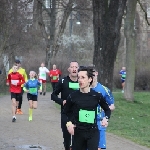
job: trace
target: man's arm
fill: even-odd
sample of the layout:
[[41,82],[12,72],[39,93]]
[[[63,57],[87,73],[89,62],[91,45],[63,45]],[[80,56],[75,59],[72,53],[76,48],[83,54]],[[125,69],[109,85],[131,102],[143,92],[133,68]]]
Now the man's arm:
[[25,82],[29,79],[28,78],[25,70],[24,68],[24,74],[23,75]]
[[63,102],[64,100],[58,97],[59,93],[62,92],[62,83],[63,85],[62,80],[59,80],[59,81],[56,85],[55,89],[51,95],[51,100],[52,100],[61,105],[63,105]]
[[108,120],[110,118],[111,112],[111,111],[108,104],[102,95],[100,93],[100,97],[99,104],[101,106],[105,113],[105,115],[107,118]]

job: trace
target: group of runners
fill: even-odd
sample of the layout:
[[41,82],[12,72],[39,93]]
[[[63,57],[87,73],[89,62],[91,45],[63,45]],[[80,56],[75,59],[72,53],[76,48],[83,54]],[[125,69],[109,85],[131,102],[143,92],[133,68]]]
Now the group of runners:
[[[37,104],[38,92],[42,95],[46,95],[46,73],[50,76],[53,89],[50,99],[61,105],[61,127],[63,135],[64,141],[64,146],[65,150],[95,150],[106,149],[106,128],[108,125],[108,121],[110,117],[111,113],[115,108],[114,103],[114,98],[110,90],[106,87],[99,83],[97,79],[98,74],[98,70],[93,66],[79,66],[78,62],[74,61],[70,62],[68,70],[70,74],[66,77],[60,78],[61,73],[60,70],[56,69],[56,65],[53,65],[53,69],[49,71],[45,66],[43,62],[39,68],[39,74],[37,75],[35,71],[30,71],[29,75],[30,79],[27,79],[27,75],[25,71],[21,66],[21,62],[17,59],[11,70],[9,71],[7,79],[7,83],[10,87],[11,96],[12,104],[12,113],[13,117],[12,122],[16,122],[16,114],[24,114],[21,110],[22,99],[23,91],[27,92],[27,98],[29,102],[29,121],[32,121],[32,111],[37,108]],[[58,96],[61,92],[61,97]]]
[[57,69],[55,64],[53,65],[53,69],[49,71],[45,66],[44,62],[43,64],[42,62],[41,65],[39,68],[39,74],[37,75],[35,71],[30,71],[28,80],[26,70],[21,67],[21,63],[20,60],[15,60],[15,62],[13,66],[9,71],[6,84],[9,86],[10,86],[10,90],[12,103],[12,122],[16,122],[16,114],[18,114],[22,115],[23,113],[21,109],[23,97],[23,93],[26,92],[27,94],[27,98],[29,102],[29,121],[32,121],[32,111],[37,108],[38,93],[39,91],[40,95],[46,95],[46,74],[48,74],[51,78],[51,83],[54,82],[58,82],[58,79],[61,74],[61,72]]
[[[95,150],[106,149],[106,138],[105,134],[106,128],[108,124],[108,120],[110,117],[111,111],[115,109],[114,102],[114,98],[110,90],[106,87],[97,82],[98,70],[93,66],[87,66],[89,67],[81,66],[80,67],[76,61],[72,61],[68,69],[69,75],[59,80],[56,85],[55,89],[51,95],[51,100],[52,100],[61,105],[61,127],[63,134],[64,142],[64,146],[65,150]],[[61,93],[61,97],[57,96]]]

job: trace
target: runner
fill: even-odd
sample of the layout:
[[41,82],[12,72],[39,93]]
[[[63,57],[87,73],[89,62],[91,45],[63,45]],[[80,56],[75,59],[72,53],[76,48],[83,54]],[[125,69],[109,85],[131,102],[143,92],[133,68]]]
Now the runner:
[[[62,121],[63,117],[62,119],[62,114],[64,107],[65,102],[66,104],[66,100],[70,93],[74,92],[75,90],[79,89],[79,85],[77,80],[77,76],[78,68],[79,67],[77,62],[76,61],[72,61],[70,64],[69,69],[68,67],[69,75],[63,78],[58,81],[58,84],[56,84],[56,88],[52,94],[51,97],[52,100],[61,105],[61,126],[63,134],[64,142],[64,144],[65,150],[70,150],[70,146],[72,142],[71,140],[71,136],[67,130],[66,125],[67,124]],[[58,97],[59,93],[61,93],[61,98]],[[70,115],[71,117],[71,113],[70,111]],[[72,149],[74,150],[74,148]]]
[[12,122],[16,122],[16,115],[15,117],[16,110],[18,106],[19,100],[22,94],[21,93],[21,85],[24,84],[25,80],[24,82],[24,79],[21,74],[17,72],[18,68],[17,64],[16,66],[15,64],[12,68],[12,72],[8,74],[7,81],[7,83],[6,84],[10,86],[11,97],[12,103],[12,113],[13,117]]
[[[27,80],[27,75],[25,69],[24,70],[21,66],[21,64],[20,60],[15,60],[15,64],[19,67],[18,68],[17,72],[20,73],[23,77],[26,82]],[[21,96],[19,98],[19,102],[18,107],[16,113],[17,114],[18,114],[22,115],[23,113],[21,109],[22,105],[23,97],[23,85],[21,85]],[[12,72],[14,70],[10,69],[8,74]]]
[[121,75],[122,88],[122,93],[124,93],[125,82],[126,76],[126,67],[122,67],[122,69],[119,73],[120,77]]
[[[44,63],[41,63],[41,67],[39,67],[39,80],[42,84],[42,87],[43,95],[46,95],[46,73],[49,73],[49,70],[46,68]],[[40,95],[42,95],[42,92],[40,92]]]
[[[95,76],[93,78],[93,82],[91,86],[93,90],[95,90],[97,92],[101,93],[108,104],[110,109],[113,110],[115,109],[114,102],[114,98],[112,94],[108,88],[104,86],[99,83],[98,83],[97,79],[98,73],[96,68],[94,67],[90,67],[94,70],[94,74]],[[104,127],[100,124],[102,123],[100,122],[105,115],[104,111],[102,110],[100,106],[98,106],[97,123],[100,135],[99,143],[98,148],[98,150],[105,149],[106,149],[106,127]]]
[[24,90],[26,93],[27,91],[27,98],[29,102],[29,121],[32,121],[32,113],[33,109],[36,109],[37,107],[37,101],[38,93],[38,89],[40,89],[39,92],[42,92],[42,85],[36,78],[36,73],[34,71],[30,71],[30,75],[29,73],[30,78],[24,85],[23,91]]
[[[108,105],[103,97],[100,93],[96,92],[90,88],[91,83],[92,85],[93,77],[93,69],[92,69],[88,67],[84,67],[79,70],[78,75],[78,80],[80,88],[80,90],[78,90],[70,94],[66,102],[63,113],[63,120],[66,124],[68,130],[70,134],[74,135],[74,142],[76,150],[97,150],[99,139],[99,133],[97,125],[97,121],[96,117],[97,113],[97,109],[98,103],[104,110],[106,115],[103,119],[102,121],[102,125],[106,127],[108,124],[108,118],[110,118],[111,111]],[[69,118],[70,110],[72,110],[73,114],[71,118]]]
[[54,92],[56,84],[57,83],[58,83],[59,78],[61,74],[61,72],[58,68],[57,70],[55,63],[53,66],[53,68],[54,69],[50,70],[49,75],[51,80],[51,84]]

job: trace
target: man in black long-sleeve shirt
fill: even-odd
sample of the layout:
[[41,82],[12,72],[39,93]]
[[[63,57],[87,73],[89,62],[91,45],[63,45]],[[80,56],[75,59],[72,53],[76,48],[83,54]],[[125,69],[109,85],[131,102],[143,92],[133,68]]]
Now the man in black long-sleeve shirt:
[[[74,61],[73,60],[70,64],[69,69],[68,67],[69,75],[70,76],[67,76],[62,79],[60,79],[56,86],[55,90],[54,91],[51,95],[51,99],[57,103],[61,105],[61,126],[63,134],[64,142],[64,144],[65,150],[70,150],[71,138],[71,136],[67,130],[66,125],[66,123],[62,122],[62,114],[64,107],[65,102],[66,104],[66,100],[69,95],[70,94],[76,90],[79,89],[79,84],[77,80],[78,67],[78,63]],[[58,97],[59,93],[61,93],[61,98]],[[72,112],[69,112],[71,113],[67,116],[71,116]]]
[[[105,112],[105,116],[102,121],[102,125],[106,127],[108,124],[108,119],[110,118],[111,112],[111,111],[107,103],[103,97],[101,93],[98,93],[91,89],[90,88],[91,83],[92,85],[93,75],[93,69],[85,67],[80,69],[78,75],[78,80],[80,88],[80,90],[74,91],[76,92],[70,94],[67,100],[62,116],[63,120],[66,124],[68,130],[70,134],[74,135],[74,143],[76,147],[77,150],[97,150],[98,148],[99,137],[99,133],[97,125],[97,108],[98,104],[102,107]],[[73,113],[71,117],[69,116],[70,112],[72,109]]]

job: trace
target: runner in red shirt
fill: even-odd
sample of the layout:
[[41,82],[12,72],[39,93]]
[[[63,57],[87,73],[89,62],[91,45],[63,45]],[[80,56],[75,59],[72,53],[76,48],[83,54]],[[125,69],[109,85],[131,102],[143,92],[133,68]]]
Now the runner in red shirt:
[[10,86],[11,97],[12,103],[12,111],[13,117],[12,122],[15,122],[16,120],[16,118],[15,113],[18,106],[20,95],[21,97],[21,85],[25,83],[25,81],[23,77],[20,73],[17,72],[18,68],[17,64],[16,66],[15,64],[12,68],[12,71],[14,72],[9,73],[7,78],[7,82],[6,84]]
[[55,63],[53,66],[53,67],[52,71],[51,69],[49,73],[51,84],[54,92],[55,88],[57,82],[58,83],[59,78],[61,74],[61,72],[58,68],[57,70]]

